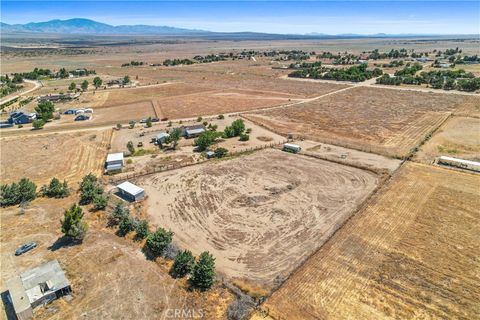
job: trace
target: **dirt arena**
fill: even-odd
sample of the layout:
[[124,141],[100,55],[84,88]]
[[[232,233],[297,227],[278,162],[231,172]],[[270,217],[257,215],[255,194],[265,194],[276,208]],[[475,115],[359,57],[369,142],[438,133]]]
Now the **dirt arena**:
[[247,115],[248,118],[284,134],[294,134],[307,137],[311,139],[370,152],[399,157],[403,156],[431,131],[443,122],[450,113],[457,109],[467,110],[475,107],[480,101],[480,97],[463,96],[447,94],[401,91],[389,89],[359,87],[324,97],[309,103],[283,108],[274,109]]
[[1,149],[0,156],[1,183],[8,183],[16,181],[23,177],[27,177],[38,184],[48,183],[54,176],[61,180],[65,179],[70,183],[78,182],[88,173],[99,175],[103,170],[103,166],[111,136],[111,130],[101,130],[72,133],[59,133],[44,135],[36,135],[11,138],[4,138],[0,140]]
[[480,119],[476,118],[458,117],[450,117],[444,124],[435,134],[431,139],[424,144],[416,155],[415,160],[427,163],[432,163],[436,157],[443,156],[449,156],[476,161],[480,161]]
[[304,319],[308,318],[333,319],[391,319],[436,318],[474,319],[480,312],[480,306],[477,298],[480,294],[480,282],[478,276],[480,269],[478,258],[480,218],[478,210],[480,206],[480,176],[472,174],[460,173],[452,170],[412,163],[408,163],[381,192],[371,199],[368,206],[357,214],[299,269],[295,272],[285,284],[269,298],[264,306],[275,319]]
[[369,172],[299,155],[294,155],[276,150],[268,149],[248,156],[152,175],[138,179],[136,183],[146,189],[148,212],[152,223],[175,231],[175,239],[181,247],[190,248],[195,254],[208,249],[216,258],[217,270],[229,278],[242,278],[270,288],[276,277],[285,277],[327,239],[352,213],[355,209],[376,187],[377,177]]

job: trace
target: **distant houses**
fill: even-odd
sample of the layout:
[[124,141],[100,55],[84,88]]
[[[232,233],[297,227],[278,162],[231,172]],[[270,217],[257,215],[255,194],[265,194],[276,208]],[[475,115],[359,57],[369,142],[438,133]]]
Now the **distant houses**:
[[52,94],[41,96],[40,96],[37,98],[38,102],[43,102],[47,101],[56,102],[67,100],[71,100],[79,97],[80,95],[80,93],[77,93],[73,94]]

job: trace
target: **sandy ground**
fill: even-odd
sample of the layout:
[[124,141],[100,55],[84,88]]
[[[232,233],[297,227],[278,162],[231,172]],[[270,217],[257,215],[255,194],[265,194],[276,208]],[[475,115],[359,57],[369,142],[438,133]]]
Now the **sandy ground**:
[[294,142],[302,147],[302,153],[310,154],[321,157],[325,159],[337,162],[344,163],[348,165],[358,166],[380,171],[385,170],[390,173],[394,172],[400,165],[402,161],[389,158],[379,155],[341,147],[312,141],[305,140]]
[[447,95],[431,93],[411,92],[376,88],[357,87],[324,97],[308,103],[282,108],[278,108],[247,115],[252,120],[284,134],[293,134],[303,136],[315,140],[370,152],[400,157],[404,155],[428,133],[442,123],[447,116],[456,109],[465,109],[474,108],[480,101],[480,97]]
[[[224,319],[227,305],[232,301],[232,296],[224,289],[217,287],[204,294],[188,292],[184,280],[176,281],[168,275],[169,263],[149,261],[140,250],[140,244],[114,235],[114,230],[105,228],[106,220],[104,213],[91,213],[84,208],[85,218],[89,226],[88,235],[82,244],[70,246],[61,244],[58,240],[61,235],[59,222],[66,207],[78,200],[72,197],[65,199],[35,199],[22,215],[18,207],[2,208],[2,220],[0,236],[1,243],[0,252],[2,267],[0,282],[0,291],[4,293],[6,280],[23,271],[53,259],[58,259],[64,269],[73,289],[73,299],[69,301],[62,299],[35,310],[35,319],[169,319],[170,309],[189,309],[204,313],[199,319]],[[35,249],[19,257],[14,256],[15,249],[27,241],[36,241],[39,245]],[[0,311],[0,319],[6,319],[5,313]]]
[[440,318],[473,319],[479,314],[480,308],[477,298],[480,294],[478,252],[480,241],[478,234],[480,223],[478,212],[480,195],[480,179],[478,175],[461,173],[451,170],[418,164],[408,163],[379,194],[372,198],[368,205],[358,213],[297,271],[290,278],[286,283],[267,300],[265,307],[274,318],[291,319],[319,318],[326,319],[387,319]]
[[432,163],[436,157],[443,156],[449,156],[476,161],[480,161],[480,119],[476,118],[456,117],[450,117],[447,121],[435,134],[431,139],[424,144],[416,155],[415,160],[427,163]]
[[276,150],[268,149],[248,156],[148,176],[134,181],[146,190],[149,215],[152,223],[171,229],[182,247],[187,247],[196,253],[207,250],[214,254],[217,260],[218,269],[229,278],[244,278],[270,287],[276,277],[285,277],[328,238],[350,215],[357,206],[377,185],[377,176],[365,171],[298,155],[294,155]]
[[100,174],[103,170],[103,166],[111,136],[111,130],[96,131],[73,133],[61,133],[11,138],[2,138],[0,141],[1,183],[10,183],[23,177],[27,177],[38,184],[47,182],[54,177],[73,183],[81,180],[83,176],[89,173]]

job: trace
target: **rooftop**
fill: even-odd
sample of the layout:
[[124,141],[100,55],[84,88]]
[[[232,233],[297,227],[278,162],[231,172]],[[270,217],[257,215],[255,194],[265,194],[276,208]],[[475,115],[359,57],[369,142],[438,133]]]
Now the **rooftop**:
[[111,153],[113,154],[109,154],[108,153],[106,162],[121,161],[123,161],[124,157],[123,153]]
[[480,166],[480,162],[478,162],[457,158],[445,156],[441,156],[440,159],[442,160],[453,161],[461,163],[473,165]]
[[116,187],[132,195],[136,195],[144,191],[145,190],[127,181],[125,181]]

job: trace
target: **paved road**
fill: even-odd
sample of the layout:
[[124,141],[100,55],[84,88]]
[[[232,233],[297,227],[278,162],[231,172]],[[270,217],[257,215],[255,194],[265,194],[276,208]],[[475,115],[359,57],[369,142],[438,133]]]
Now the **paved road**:
[[14,96],[0,100],[0,104],[2,104],[10,101],[19,97],[27,94],[35,90],[36,90],[42,86],[42,84],[38,81],[24,79],[24,82],[26,82],[34,84],[34,87],[28,90],[21,92]]

